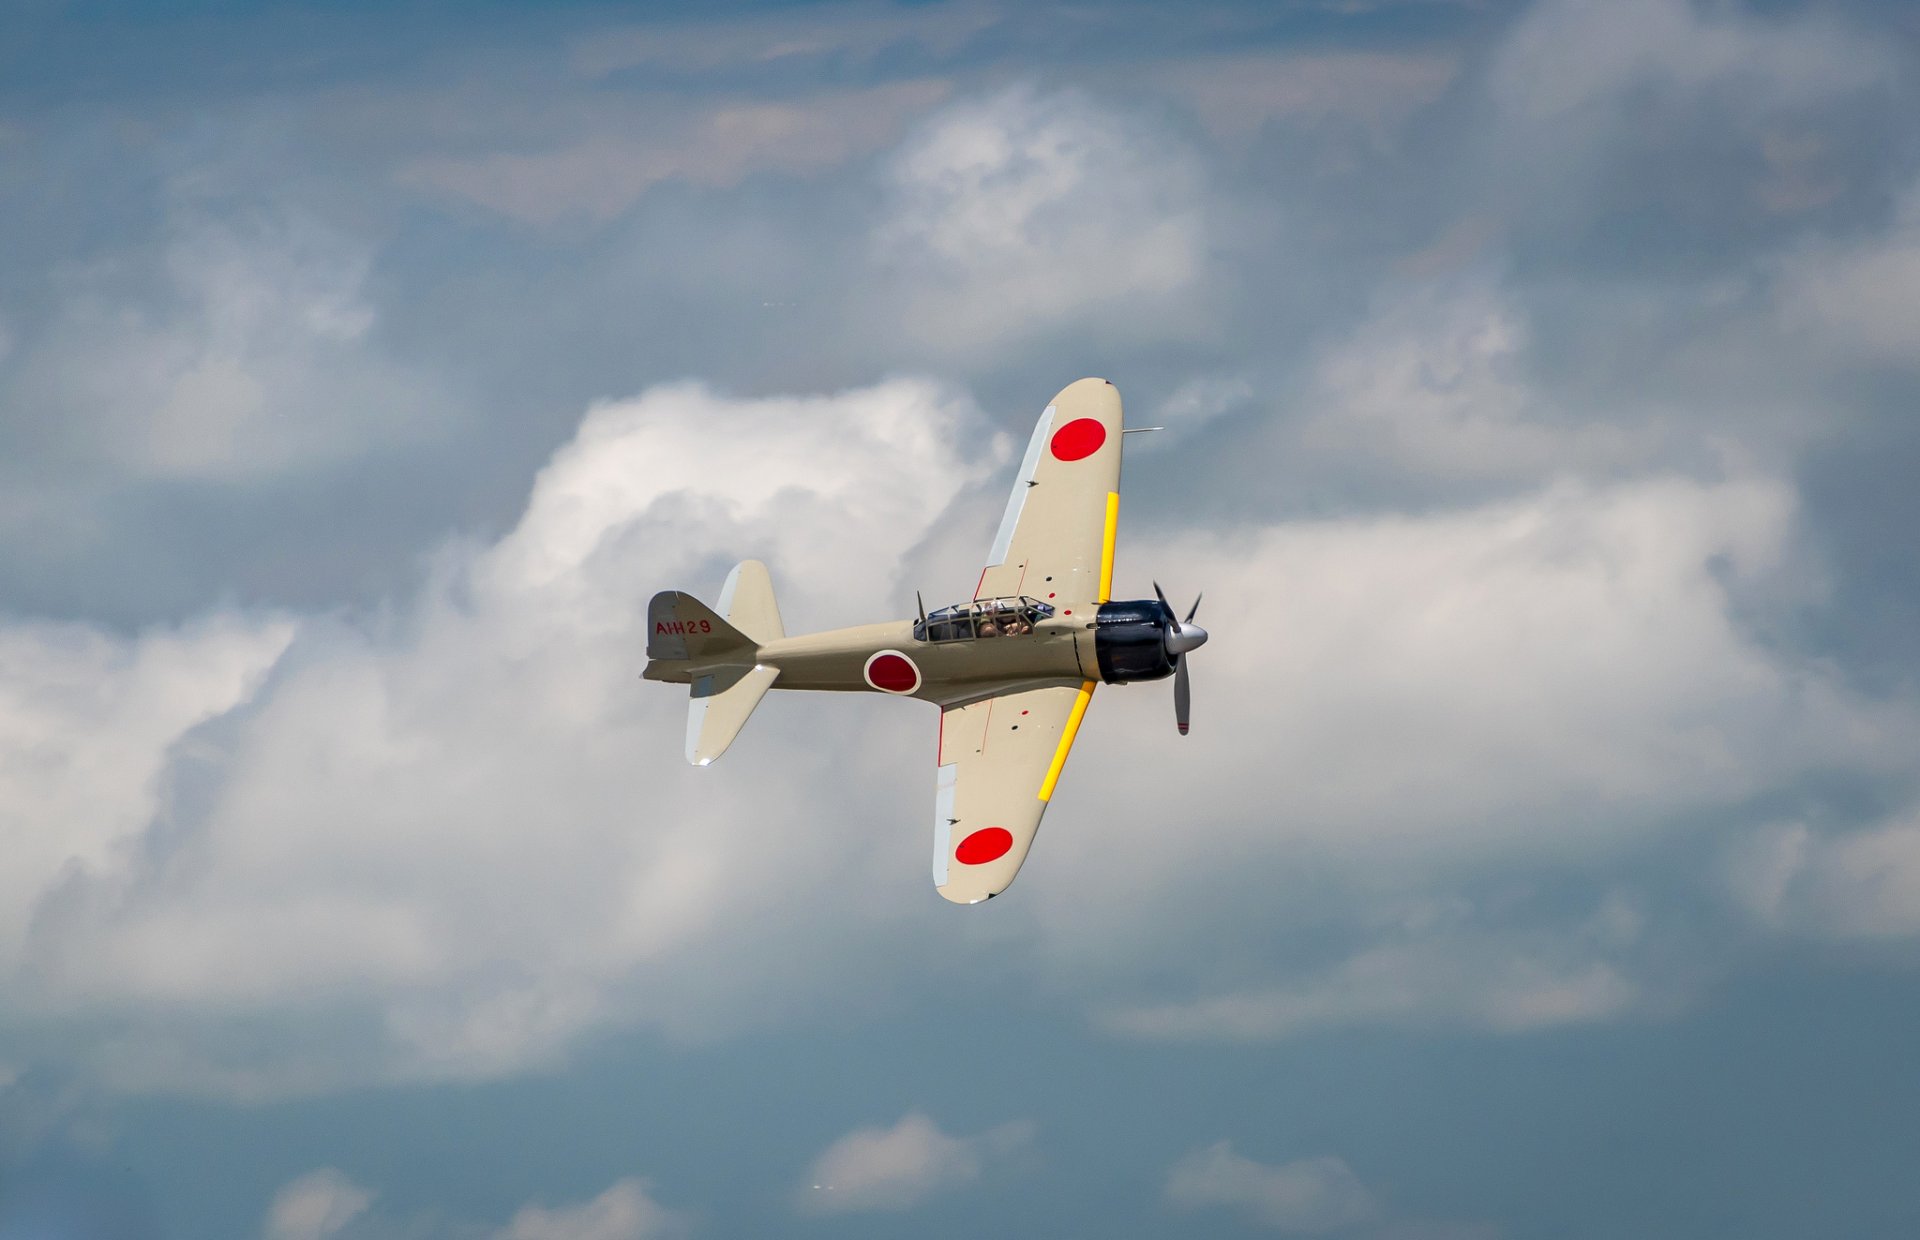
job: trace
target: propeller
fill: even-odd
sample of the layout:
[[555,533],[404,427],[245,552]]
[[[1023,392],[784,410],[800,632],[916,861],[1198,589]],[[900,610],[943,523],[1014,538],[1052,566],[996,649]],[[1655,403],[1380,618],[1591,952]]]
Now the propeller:
[[[1175,620],[1165,639],[1165,647],[1174,660],[1175,677],[1174,696],[1177,729],[1182,736],[1189,733],[1191,686],[1185,657],[1187,653],[1205,644],[1209,636],[1206,630],[1193,622],[1203,595],[1197,595],[1184,620]],[[1157,582],[1153,587],[1161,604],[1170,615],[1174,614]]]

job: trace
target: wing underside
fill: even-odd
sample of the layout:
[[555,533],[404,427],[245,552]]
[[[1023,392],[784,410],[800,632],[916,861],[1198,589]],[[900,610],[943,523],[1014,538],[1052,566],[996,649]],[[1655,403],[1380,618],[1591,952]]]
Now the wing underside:
[[1002,892],[1012,881],[1028,853],[1094,688],[1090,680],[1077,687],[1052,687],[1012,693],[942,712],[936,803],[933,878],[941,896],[957,903],[976,903]]
[[1106,380],[1089,377],[1065,387],[1043,411],[1028,446],[987,565],[976,589],[976,598],[1027,595],[1070,607],[1106,601],[1110,594],[1113,542],[1118,510],[1123,412],[1117,389]]

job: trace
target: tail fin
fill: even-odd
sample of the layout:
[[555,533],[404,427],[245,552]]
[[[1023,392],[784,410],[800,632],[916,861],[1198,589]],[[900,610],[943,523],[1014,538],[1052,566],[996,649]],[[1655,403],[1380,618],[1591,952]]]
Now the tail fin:
[[655,595],[650,604],[647,678],[692,685],[686,751],[689,762],[703,767],[719,757],[735,739],[753,710],[778,675],[778,669],[757,664],[758,646],[785,636],[767,569],[757,561],[745,561],[732,570],[722,591],[719,615],[689,594],[672,590]]
[[728,576],[719,600],[719,609],[730,625],[752,637],[757,643],[766,644],[785,636],[769,573],[764,564],[755,560],[746,560],[737,565]]
[[748,668],[754,664],[758,643],[708,608],[692,595],[677,591],[664,591],[653,596],[648,609],[649,626],[648,657],[652,661],[688,663],[690,671],[706,664],[736,664]]

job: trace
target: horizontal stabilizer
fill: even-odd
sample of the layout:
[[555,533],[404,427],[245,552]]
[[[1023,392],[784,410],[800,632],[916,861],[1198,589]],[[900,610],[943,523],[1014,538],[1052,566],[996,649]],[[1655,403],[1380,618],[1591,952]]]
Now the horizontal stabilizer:
[[697,766],[706,766],[723,754],[737,736],[756,706],[778,676],[778,668],[755,666],[742,672],[728,671],[697,676],[693,679],[687,731],[687,755],[689,762]]

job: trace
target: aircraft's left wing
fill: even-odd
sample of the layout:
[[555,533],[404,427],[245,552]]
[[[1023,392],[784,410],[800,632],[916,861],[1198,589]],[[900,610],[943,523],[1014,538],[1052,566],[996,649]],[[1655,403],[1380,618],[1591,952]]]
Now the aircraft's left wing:
[[1011,882],[1027,855],[1092,693],[1094,681],[1075,687],[1053,687],[1008,694],[942,712],[932,875],[940,895],[955,903],[975,903],[1002,892]]
[[1046,406],[1033,432],[985,568],[976,588],[976,598],[1028,595],[1065,609],[1109,601],[1122,455],[1122,404],[1116,388],[1105,379],[1087,378],[1067,386]]

